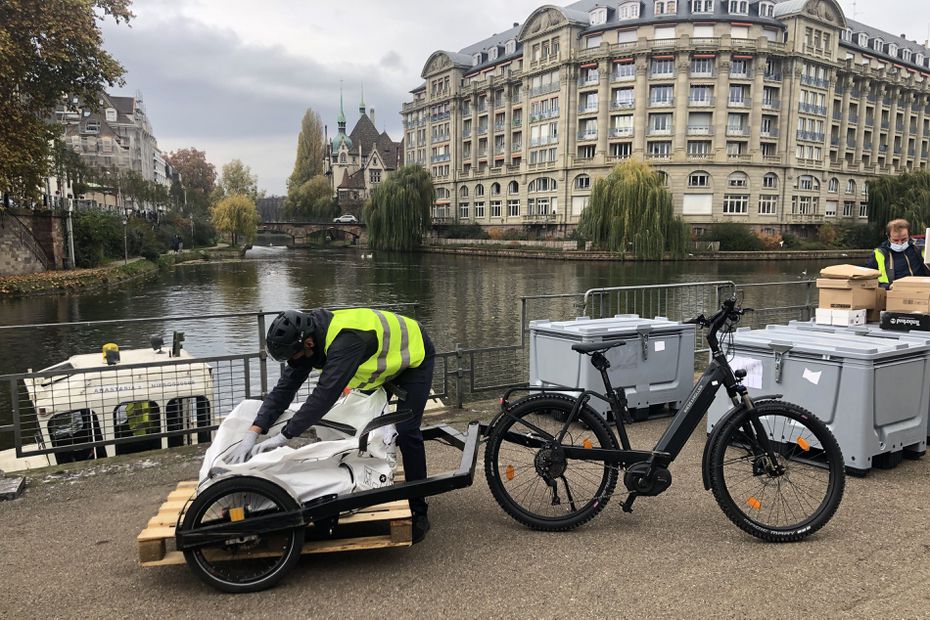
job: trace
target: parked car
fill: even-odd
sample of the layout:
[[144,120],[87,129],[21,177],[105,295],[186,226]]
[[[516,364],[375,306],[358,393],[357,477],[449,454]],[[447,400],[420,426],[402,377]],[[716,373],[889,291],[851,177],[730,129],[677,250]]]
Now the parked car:
[[358,219],[354,215],[350,214],[344,214],[337,217],[332,221],[335,223],[357,223]]

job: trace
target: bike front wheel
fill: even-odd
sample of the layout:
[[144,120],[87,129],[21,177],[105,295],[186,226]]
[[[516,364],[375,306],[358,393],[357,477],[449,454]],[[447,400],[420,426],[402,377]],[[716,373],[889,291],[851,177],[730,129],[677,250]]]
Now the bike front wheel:
[[575,401],[568,397],[546,394],[529,396],[513,404],[499,419],[491,430],[485,453],[485,473],[492,494],[500,506],[517,521],[534,529],[546,531],[564,531],[573,529],[593,519],[607,504],[617,483],[617,468],[597,459],[586,460],[566,457],[563,447],[617,449],[616,439],[601,416],[585,405],[571,424],[567,422]]
[[754,410],[738,413],[724,424],[710,448],[710,483],[715,499],[729,519],[747,533],[769,542],[789,542],[801,540],[823,527],[834,515],[842,498],[845,483],[844,462],[840,447],[832,433],[824,423],[808,411],[791,403],[780,401],[764,401],[756,404]]
[[[192,571],[206,583],[220,590],[233,593],[252,592],[270,588],[283,578],[299,559],[304,541],[304,528],[298,527],[280,531],[233,537],[215,544],[183,551],[185,558]],[[220,481],[209,487],[192,502],[185,515],[182,527],[188,531],[204,527],[297,510],[300,506],[291,496],[278,486],[266,480],[252,477],[240,476]]]

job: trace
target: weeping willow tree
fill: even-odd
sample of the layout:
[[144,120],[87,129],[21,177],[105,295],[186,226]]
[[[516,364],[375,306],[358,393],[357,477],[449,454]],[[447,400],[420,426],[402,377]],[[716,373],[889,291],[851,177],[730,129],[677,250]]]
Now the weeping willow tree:
[[430,174],[422,167],[414,165],[406,165],[389,177],[373,191],[371,197],[364,207],[363,216],[368,228],[369,245],[374,249],[383,250],[410,250],[420,245],[424,235],[431,229],[430,210],[434,200],[434,190]]
[[632,252],[635,257],[645,259],[660,259],[667,252],[674,256],[683,256],[690,238],[688,226],[674,215],[670,195],[658,173],[647,164],[630,160],[618,165],[606,179],[600,179],[595,183],[588,205],[582,213],[580,224],[580,232],[600,249],[622,252]]
[[903,218],[909,221],[912,233],[922,233],[925,228],[930,225],[930,172],[914,172],[893,176],[883,176],[869,182],[869,221],[876,229],[878,238],[883,236],[885,224],[894,219]]

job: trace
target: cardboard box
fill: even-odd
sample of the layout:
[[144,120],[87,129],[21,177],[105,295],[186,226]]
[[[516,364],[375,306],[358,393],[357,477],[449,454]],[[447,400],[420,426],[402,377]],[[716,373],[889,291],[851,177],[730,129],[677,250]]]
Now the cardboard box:
[[880,295],[876,280],[861,280],[857,281],[851,280],[821,278],[816,281],[819,292],[819,307],[833,309],[875,309]]
[[852,265],[844,264],[842,265],[835,265],[823,268],[820,273],[821,277],[832,279],[861,280],[877,280],[880,275],[880,270]]
[[833,309],[831,311],[832,325],[846,327],[850,326],[863,325],[866,323],[867,313],[866,309],[856,310],[851,310]]
[[875,290],[876,296],[875,308],[867,309],[867,321],[869,322],[876,323],[880,321],[880,314],[886,309],[887,297],[887,293],[886,289],[880,287]]
[[892,282],[891,289],[887,292],[886,310],[894,312],[902,312],[906,313],[917,312],[930,314],[930,278],[909,276]]
[[930,331],[930,315],[922,313],[907,313],[899,312],[885,311],[881,312],[880,325],[881,329],[899,331],[908,331],[913,330]]

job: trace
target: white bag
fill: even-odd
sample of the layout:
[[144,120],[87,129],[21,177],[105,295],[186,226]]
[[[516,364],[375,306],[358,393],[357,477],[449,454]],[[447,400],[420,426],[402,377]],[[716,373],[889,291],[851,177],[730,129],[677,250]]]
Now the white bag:
[[[221,474],[259,475],[283,486],[302,502],[332,494],[341,495],[359,490],[378,488],[393,484],[393,473],[396,462],[396,429],[392,424],[370,432],[367,452],[358,454],[358,435],[370,421],[387,412],[387,395],[382,388],[370,395],[354,391],[341,398],[324,417],[322,423],[313,427],[321,441],[296,448],[285,446],[257,455],[244,464],[227,464],[223,459],[241,439],[253,422],[262,402],[257,400],[245,400],[233,409],[217,430],[215,439],[206,453],[200,472],[200,484]],[[278,434],[287,422],[297,411],[293,404],[269,430],[269,437]],[[346,427],[346,432],[327,426],[324,422],[333,422]]]

